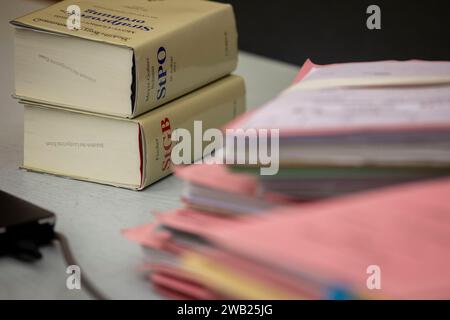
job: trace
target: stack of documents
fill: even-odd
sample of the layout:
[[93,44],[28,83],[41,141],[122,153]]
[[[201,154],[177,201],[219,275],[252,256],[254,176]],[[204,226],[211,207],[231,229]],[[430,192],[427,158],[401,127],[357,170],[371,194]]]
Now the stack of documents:
[[175,166],[175,173],[177,177],[184,180],[185,186],[183,191],[182,200],[188,208],[215,213],[231,215],[235,215],[258,214],[262,211],[273,208],[281,204],[285,204],[293,201],[292,199],[282,196],[274,194],[263,193],[256,178],[252,176],[230,172],[224,165],[204,164],[196,164],[181,168]]
[[155,288],[167,297],[207,299],[220,298],[253,299],[354,299],[366,298],[377,299],[449,299],[450,292],[450,206],[447,200],[450,190],[450,179],[411,184],[306,204],[281,207],[268,211],[264,216],[235,217],[214,215],[194,210],[182,209],[162,214],[151,224],[124,231],[126,237],[143,245],[148,254],[145,267]]
[[[346,64],[318,67],[307,61],[293,85],[268,104],[228,125],[226,129],[242,129],[239,133],[245,135],[248,129],[279,129],[279,150],[269,156],[274,161],[278,155],[278,171],[273,175],[261,175],[262,163],[237,163],[230,161],[227,144],[223,163],[212,164],[213,155],[205,161],[188,166],[175,168],[175,173],[186,185],[183,195],[184,208],[158,214],[152,223],[123,231],[126,237],[143,245],[146,254],[143,268],[156,290],[167,297],[190,299],[370,299],[385,298],[389,299],[450,298],[450,206],[447,200],[450,190],[450,159],[450,62],[408,61]],[[244,153],[249,156],[252,150],[250,142]]]
[[[417,61],[399,62],[389,61],[385,62],[353,63],[338,65],[316,66],[308,61],[300,72],[301,80],[265,106],[236,122],[231,127],[244,129],[243,137],[249,130],[274,129],[279,131],[279,171],[274,175],[258,175],[264,190],[282,194],[295,198],[307,200],[339,195],[393,184],[437,177],[450,174],[450,63]],[[236,171],[260,174],[259,166],[246,163],[232,166]]]

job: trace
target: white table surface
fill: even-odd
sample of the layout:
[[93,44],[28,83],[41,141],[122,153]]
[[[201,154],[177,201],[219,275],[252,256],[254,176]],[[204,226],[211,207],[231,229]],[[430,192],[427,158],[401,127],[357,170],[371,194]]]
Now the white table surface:
[[[152,218],[152,211],[162,211],[180,206],[179,199],[183,184],[175,177],[171,176],[139,192],[24,171],[18,168],[22,161],[23,135],[23,107],[10,97],[14,90],[13,67],[13,29],[8,22],[16,17],[45,6],[52,1],[18,0],[14,1],[2,1],[0,13],[0,71],[0,189],[52,211],[57,215],[57,230],[66,234],[84,273],[88,274],[102,291],[106,292],[109,297],[116,299],[151,299],[160,298],[152,290],[148,281],[136,269],[144,254],[139,246],[124,239],[120,233],[121,229],[149,222]],[[90,297],[84,292],[77,290],[68,290],[65,285],[66,280],[65,265],[58,246],[49,246],[42,249],[44,259],[32,264],[26,264],[7,257],[0,257],[0,299],[85,299]],[[273,97],[293,80],[298,67],[242,52],[239,57],[239,67],[235,73],[245,77],[247,89],[247,109],[256,107]]]

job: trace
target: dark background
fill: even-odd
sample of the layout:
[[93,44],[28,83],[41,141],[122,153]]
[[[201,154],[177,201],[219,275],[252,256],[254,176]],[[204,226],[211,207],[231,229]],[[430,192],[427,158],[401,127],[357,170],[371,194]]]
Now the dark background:
[[[450,60],[450,0],[407,1],[401,0],[379,1],[353,0],[306,0],[259,0],[219,0],[233,5],[238,25],[240,49],[273,58],[300,65],[308,58],[319,64],[324,63],[389,59],[407,59]],[[366,26],[367,15],[366,10],[372,3],[381,7],[381,30],[369,30]]]

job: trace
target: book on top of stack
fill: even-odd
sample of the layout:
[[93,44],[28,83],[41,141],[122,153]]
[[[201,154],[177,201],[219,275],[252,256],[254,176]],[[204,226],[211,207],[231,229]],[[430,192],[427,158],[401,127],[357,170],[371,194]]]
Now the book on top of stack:
[[230,5],[206,1],[89,0],[85,1],[63,1],[13,20],[15,31],[15,95],[25,107],[24,150],[24,168],[31,170],[134,189],[141,189],[171,173],[170,154],[172,148],[171,133],[175,128],[193,129],[194,120],[203,121],[204,128],[220,128],[245,110],[245,86],[242,78],[230,74],[237,66],[237,32],[233,10]]

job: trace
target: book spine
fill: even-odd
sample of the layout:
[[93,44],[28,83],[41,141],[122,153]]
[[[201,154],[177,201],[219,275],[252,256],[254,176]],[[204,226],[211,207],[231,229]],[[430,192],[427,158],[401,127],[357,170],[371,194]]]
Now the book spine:
[[178,29],[167,32],[153,40],[134,48],[135,74],[136,84],[133,117],[137,116],[220,78],[232,72],[237,66],[238,53],[236,24],[232,7],[228,5],[221,5],[220,8]]
[[[191,135],[192,148],[195,140],[200,140],[204,147],[203,136],[197,136],[198,132],[194,132],[194,121],[201,121],[202,127],[202,133],[209,128],[221,128],[227,123],[245,111],[245,85],[243,79],[238,76],[231,75],[180,98],[164,106],[135,119],[141,125],[141,147],[142,180],[141,189],[158,180],[172,172],[171,161],[171,151],[176,143],[171,140],[172,133],[175,129],[182,128],[187,129]],[[194,152],[191,152],[191,161],[195,156]]]

